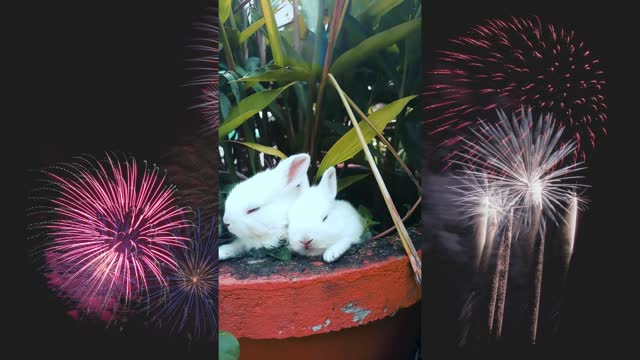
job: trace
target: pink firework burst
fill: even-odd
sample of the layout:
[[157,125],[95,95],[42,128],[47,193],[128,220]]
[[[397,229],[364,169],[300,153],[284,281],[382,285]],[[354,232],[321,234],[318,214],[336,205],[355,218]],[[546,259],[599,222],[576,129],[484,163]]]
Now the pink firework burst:
[[[61,254],[57,252],[47,251],[44,255],[45,264],[48,270],[46,276],[50,289],[57,292],[61,297],[68,300],[72,309],[68,311],[68,315],[77,320],[85,314],[105,322],[111,322],[117,320],[123,307],[121,306],[120,299],[116,298],[117,291],[105,292],[106,288],[98,288],[91,291],[87,277],[91,271],[81,272],[79,276],[77,270],[78,265],[69,263],[61,260]],[[123,285],[117,282],[115,286],[120,287]]]
[[493,19],[474,27],[465,35],[450,40],[450,49],[440,52],[440,64],[433,70],[427,73],[427,81],[423,97],[425,102],[426,126],[430,134],[442,140],[441,145],[453,145],[460,140],[459,130],[477,124],[482,120],[494,117],[496,108],[501,108],[508,112],[516,112],[521,105],[552,114],[567,127],[566,140],[575,140],[577,145],[574,155],[574,160],[584,161],[586,147],[594,147],[597,136],[606,134],[605,124],[607,107],[603,90],[605,85],[604,75],[599,61],[574,33],[550,24],[541,23],[537,17],[527,18],[513,18],[506,20]]
[[150,282],[162,284],[166,283],[162,269],[164,265],[174,269],[177,265],[171,253],[172,248],[185,246],[186,238],[175,235],[179,229],[190,225],[183,216],[188,210],[175,206],[173,197],[174,189],[164,185],[164,177],[157,167],[139,167],[134,159],[122,162],[107,155],[106,161],[100,162],[92,158],[81,158],[72,164],[64,164],[46,172],[54,194],[50,200],[53,219],[43,226],[50,240],[47,244],[44,252],[50,269],[55,278],[50,281],[64,296],[75,302],[80,310],[96,313],[117,310],[120,302],[127,304],[133,300],[139,300],[148,289]]

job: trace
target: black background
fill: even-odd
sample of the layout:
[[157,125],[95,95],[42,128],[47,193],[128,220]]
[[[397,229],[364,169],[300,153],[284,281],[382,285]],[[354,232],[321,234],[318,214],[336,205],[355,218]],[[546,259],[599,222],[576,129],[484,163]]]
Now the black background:
[[[25,198],[29,196],[36,178],[31,171],[86,153],[102,159],[106,150],[132,155],[139,161],[145,160],[161,165],[170,147],[198,129],[198,114],[188,108],[194,104],[194,90],[182,86],[194,74],[184,69],[189,66],[185,60],[192,55],[187,45],[199,34],[193,28],[194,22],[201,21],[213,3],[201,1],[169,1],[47,2],[31,3],[14,30],[21,35],[17,55],[21,80],[25,93],[17,120],[24,126],[25,137],[23,159],[26,177],[23,183]],[[19,358],[36,358],[37,353],[52,358],[164,358],[168,356],[203,358],[215,358],[218,349],[215,344],[196,346],[189,351],[186,338],[166,335],[162,330],[147,327],[140,321],[132,321],[121,328],[118,324],[105,329],[105,324],[74,320],[66,314],[68,308],[48,289],[39,269],[41,258],[32,252],[38,243],[21,235],[19,278],[24,289],[19,295],[18,328],[14,333],[22,344]]]
[[[179,137],[192,131],[195,114],[187,110],[194,94],[179,86],[189,79],[184,60],[189,54],[185,47],[193,36],[192,25],[201,15],[206,5],[202,2],[174,1],[44,2],[28,3],[8,34],[17,39],[18,47],[11,53],[18,66],[15,71],[20,83],[18,115],[11,121],[23,126],[21,161],[24,170],[31,170],[84,153],[99,155],[106,150],[123,151],[152,162],[158,161]],[[577,1],[423,1],[425,70],[432,62],[435,50],[445,46],[446,40],[488,17],[539,15],[544,21],[573,29],[599,57],[608,76],[607,99],[609,106],[608,136],[601,139],[590,161],[590,209],[583,215],[558,338],[535,349],[524,347],[514,349],[521,355],[537,354],[540,350],[587,351],[593,355],[612,355],[628,345],[635,322],[631,305],[637,282],[626,281],[631,263],[625,257],[636,238],[622,233],[627,214],[619,204],[631,201],[637,181],[625,168],[637,166],[621,157],[631,156],[633,145],[627,138],[632,136],[637,118],[632,108],[631,93],[625,89],[635,74],[630,53],[635,45],[626,39],[633,25],[628,19],[632,13],[629,9],[605,3],[587,4]],[[8,274],[21,285],[18,291],[5,290],[19,306],[5,308],[16,321],[16,325],[4,325],[19,348],[19,357],[118,358],[186,356],[186,342],[140,326],[128,326],[122,330],[73,320],[65,314],[66,308],[46,287],[30,251],[36,245],[25,238],[23,225],[10,240],[19,243],[16,268]],[[456,281],[441,264],[446,255],[426,252],[424,256],[423,347],[424,359],[470,354],[454,350],[453,327],[459,309],[453,308],[449,283]],[[25,199],[33,185],[32,176],[25,176],[22,186]],[[215,359],[216,348],[188,354]]]
[[608,136],[599,138],[596,150],[591,156],[587,181],[592,187],[587,194],[590,202],[580,221],[573,260],[562,310],[559,332],[555,337],[542,339],[538,346],[506,344],[459,349],[456,345],[458,330],[456,321],[461,309],[456,288],[460,280],[446,250],[430,248],[424,253],[423,316],[423,358],[443,358],[481,356],[500,354],[538,358],[554,358],[563,354],[572,354],[574,359],[581,354],[613,356],[629,345],[627,327],[635,311],[624,294],[634,286],[624,278],[630,275],[630,263],[626,258],[632,244],[631,236],[624,234],[625,217],[630,216],[620,206],[634,194],[637,181],[628,182],[629,176],[625,170],[634,162],[625,163],[632,152],[633,143],[627,139],[634,134],[629,119],[634,113],[628,90],[631,76],[636,76],[632,66],[628,66],[629,55],[628,38],[632,27],[624,8],[604,3],[572,1],[515,1],[490,0],[486,1],[430,1],[424,4],[423,37],[424,70],[434,65],[437,50],[446,48],[447,39],[464,33],[470,27],[488,18],[537,15],[542,21],[573,30],[600,59],[607,81],[605,93],[609,107],[607,128]]

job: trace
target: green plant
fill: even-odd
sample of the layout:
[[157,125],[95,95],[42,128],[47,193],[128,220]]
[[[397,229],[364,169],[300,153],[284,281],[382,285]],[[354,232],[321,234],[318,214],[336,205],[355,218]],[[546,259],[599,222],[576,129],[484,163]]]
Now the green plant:
[[[297,0],[255,1],[255,8],[247,2],[235,0],[220,0],[220,35],[221,39],[220,84],[221,125],[219,133],[221,160],[221,185],[237,182],[244,175],[249,176],[276,163],[277,158],[301,152],[308,152],[312,158],[310,173],[316,181],[325,169],[339,164],[340,190],[352,186],[351,196],[357,196],[358,188],[377,186],[387,188],[394,199],[409,208],[405,220],[415,211],[419,203],[420,190],[417,178],[420,173],[419,131],[420,125],[418,95],[421,82],[420,54],[421,2],[416,0],[333,0],[301,1]],[[369,195],[367,206],[380,226],[392,228],[379,232],[381,236],[398,227],[398,218],[384,197],[372,199]],[[354,110],[362,120],[359,126],[363,136],[358,135],[346,108]],[[335,86],[330,85],[329,74],[333,75],[349,105],[343,104]],[[292,13],[292,21],[277,24],[276,17],[288,12]],[[362,139],[367,144],[368,152],[364,154]],[[371,171],[380,173],[380,178],[370,175]]]
[[238,341],[231,333],[224,331],[219,331],[219,345],[218,360],[238,360],[240,356],[240,346]]

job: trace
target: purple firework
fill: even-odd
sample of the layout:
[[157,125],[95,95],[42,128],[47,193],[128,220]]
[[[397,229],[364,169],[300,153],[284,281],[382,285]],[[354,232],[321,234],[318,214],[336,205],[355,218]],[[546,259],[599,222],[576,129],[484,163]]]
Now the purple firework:
[[594,148],[597,135],[606,134],[605,126],[607,108],[603,90],[605,84],[604,75],[599,62],[573,32],[540,22],[538,18],[512,18],[508,20],[493,19],[472,28],[467,35],[450,39],[451,49],[440,52],[440,65],[428,73],[427,85],[423,93],[425,102],[426,125],[430,135],[443,139],[441,145],[451,145],[460,141],[459,130],[477,124],[482,120],[493,117],[496,108],[501,108],[508,112],[516,112],[522,105],[552,114],[567,127],[567,136],[576,141],[575,160],[584,161],[586,145]]
[[[49,200],[53,219],[42,225],[50,240],[45,246],[45,252],[51,273],[58,276],[51,284],[85,311],[98,312],[113,309],[120,300],[124,304],[139,299],[148,289],[149,281],[165,283],[163,267],[176,268],[177,264],[171,253],[171,248],[184,247],[185,238],[175,235],[175,231],[190,224],[182,217],[188,210],[174,206],[174,189],[166,186],[158,168],[139,167],[135,160],[121,162],[107,155],[106,161],[101,162],[91,158],[80,158],[74,163],[64,164],[47,171],[49,188],[54,194]],[[100,305],[94,304],[99,299]]]
[[168,270],[166,278],[167,282],[167,287],[158,286],[152,296],[156,303],[153,308],[155,320],[169,326],[172,333],[186,333],[195,338],[217,337],[217,307],[218,277],[217,242],[218,238],[217,215],[213,216],[212,222],[209,226],[201,221],[201,216],[198,212],[197,224],[193,228],[188,228],[185,233],[191,240],[186,248],[176,249],[175,256],[177,267]]

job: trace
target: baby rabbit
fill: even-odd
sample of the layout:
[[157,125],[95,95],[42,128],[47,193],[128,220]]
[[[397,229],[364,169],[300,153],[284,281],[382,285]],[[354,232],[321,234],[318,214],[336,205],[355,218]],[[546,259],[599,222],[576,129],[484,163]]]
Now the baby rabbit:
[[292,204],[304,190],[308,189],[309,184],[306,172],[310,163],[310,155],[302,153],[291,156],[283,160],[274,168],[256,174],[250,178],[239,183],[232,189],[226,200],[223,221],[231,233],[238,237],[230,243],[219,246],[219,259],[223,260],[238,256],[251,249],[275,247],[279,245],[280,240],[287,236],[288,213]]
[[354,207],[345,201],[335,199],[337,192],[336,168],[331,167],[325,171],[319,184],[304,191],[292,206],[289,215],[288,241],[291,248],[294,252],[308,256],[318,256],[322,254],[325,262],[333,262],[348,250],[352,244],[359,243],[364,229],[364,221]]

